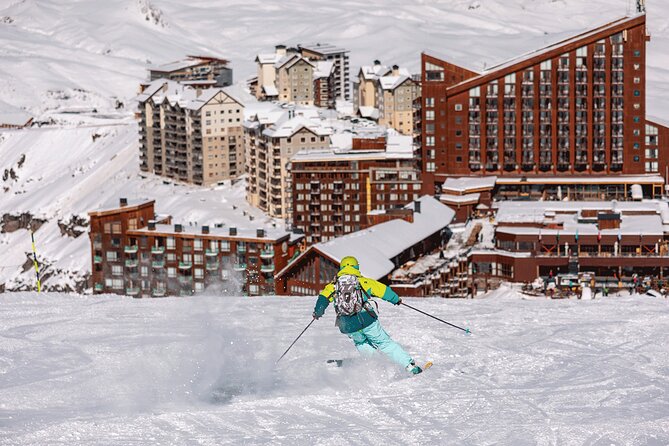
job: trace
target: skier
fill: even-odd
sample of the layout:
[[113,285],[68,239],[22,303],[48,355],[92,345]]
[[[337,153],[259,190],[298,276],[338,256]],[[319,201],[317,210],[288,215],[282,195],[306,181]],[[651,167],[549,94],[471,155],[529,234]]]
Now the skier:
[[422,370],[397,342],[391,339],[379,322],[377,314],[372,307],[371,296],[378,297],[396,305],[401,303],[399,296],[389,287],[375,280],[363,277],[359,270],[359,263],[355,257],[348,256],[341,259],[339,271],[333,281],[327,285],[319,294],[313,314],[314,320],[322,317],[330,302],[334,302],[336,314],[336,326],[353,341],[359,352],[364,355],[374,355],[378,349],[412,374],[420,374]]

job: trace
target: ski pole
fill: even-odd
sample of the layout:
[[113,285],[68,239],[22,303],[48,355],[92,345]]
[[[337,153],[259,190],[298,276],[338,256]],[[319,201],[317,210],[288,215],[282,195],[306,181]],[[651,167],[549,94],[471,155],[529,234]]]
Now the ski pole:
[[36,277],[37,286],[38,294],[41,292],[41,283],[39,275],[39,270],[38,263],[36,255],[36,250],[35,243],[34,234],[32,230],[30,230],[30,232],[32,243],[33,258]]
[[401,304],[418,312],[425,315],[437,320],[448,325],[461,330],[465,332],[467,334],[471,334],[469,328],[463,328],[443,320],[428,313],[418,309],[403,302],[401,302]]
[[281,356],[276,362],[278,365],[278,363],[288,352],[299,339],[307,330],[313,323],[316,319],[314,318],[306,327]]

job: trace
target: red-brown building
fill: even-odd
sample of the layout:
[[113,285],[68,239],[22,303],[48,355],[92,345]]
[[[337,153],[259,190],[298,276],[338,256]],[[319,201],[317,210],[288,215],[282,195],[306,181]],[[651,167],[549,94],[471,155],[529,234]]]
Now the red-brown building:
[[665,229],[669,223],[669,208],[665,201],[648,201],[629,202],[501,202],[496,215],[496,224],[493,249],[475,248],[470,254],[470,272],[474,282],[481,289],[482,283],[494,279],[516,282],[533,282],[538,276],[546,279],[582,273],[588,273],[600,282],[616,283],[620,281],[630,282],[634,274],[662,280],[669,271],[668,233]]
[[[430,196],[423,196],[418,200],[406,206],[404,210],[411,211],[410,217],[398,218],[325,242],[318,243],[310,247],[276,275],[276,292],[281,295],[316,295],[337,273],[340,260],[344,257],[351,255],[356,257],[360,263],[360,271],[364,276],[387,283],[391,283],[390,274],[397,268],[426,254],[432,253],[446,244],[451,234],[448,226],[453,219],[454,213],[451,209]],[[402,285],[408,285],[404,280]]]
[[133,204],[121,198],[120,207],[90,212],[90,235],[92,251],[92,281],[95,293],[113,293],[141,297],[173,295],[191,295],[205,290],[207,286],[217,284],[231,293],[239,292],[249,295],[274,294],[274,273],[285,267],[297,251],[304,237],[274,228],[245,229],[233,227],[225,228],[171,224],[170,217],[157,218],[154,212],[154,201],[143,201]]
[[421,188],[420,173],[414,156],[412,136],[390,135],[376,138],[354,138],[352,149],[304,150],[294,155],[291,160],[293,226],[306,234],[308,243],[316,243],[363,229],[377,222],[372,214],[402,207],[418,197]]
[[[662,169],[667,163],[669,146],[662,140],[663,126],[646,121],[646,43],[649,39],[644,13],[615,21],[478,73],[470,71],[426,54],[422,55],[422,95],[420,129],[422,137],[422,161],[424,192],[439,191],[448,177],[493,175],[501,178],[539,178],[578,177],[581,183],[587,185],[593,176],[610,177],[629,175],[666,174]],[[646,148],[647,124],[658,127],[659,143],[652,151]],[[598,192],[608,192],[599,182],[592,185]],[[505,190],[519,190],[519,185]]]

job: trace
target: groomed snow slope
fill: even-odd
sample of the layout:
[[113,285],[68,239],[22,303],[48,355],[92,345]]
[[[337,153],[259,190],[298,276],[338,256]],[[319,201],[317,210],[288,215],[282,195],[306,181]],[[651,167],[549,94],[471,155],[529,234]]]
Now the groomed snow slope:
[[669,316],[666,299],[618,297],[589,301],[522,300],[508,297],[474,300],[411,299],[407,301],[454,323],[470,326],[474,334],[470,337],[410,310],[381,303],[381,318],[387,330],[421,361],[434,359],[435,367],[414,379],[385,360],[358,361],[339,369],[324,364],[327,358],[358,358],[352,344],[333,327],[331,310],[311,328],[275,369],[274,361],[309,321],[314,298],[237,298],[203,297],[136,300],[111,296],[80,297],[67,295],[22,293],[3,295],[0,318],[0,445],[252,444],[331,445],[366,444],[406,445],[413,444],[663,445],[669,443],[669,361],[664,341],[669,331]]

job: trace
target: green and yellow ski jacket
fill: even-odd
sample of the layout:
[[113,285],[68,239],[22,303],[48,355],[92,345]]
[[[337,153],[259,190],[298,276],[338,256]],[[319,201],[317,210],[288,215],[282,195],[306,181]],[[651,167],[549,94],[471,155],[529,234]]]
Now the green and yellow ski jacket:
[[[362,276],[359,270],[351,266],[346,266],[338,272],[337,277],[344,275],[353,275],[357,276],[361,286],[368,295],[363,294],[364,301],[368,301],[367,296],[380,298],[394,304],[399,304],[399,296],[389,287],[375,280],[368,278]],[[355,315],[348,316],[344,315],[338,316],[336,324],[342,333],[349,334],[364,329],[375,321],[377,317],[375,312],[364,309]],[[335,288],[333,283],[329,283],[319,294],[314,311],[315,317],[321,317],[329,305],[334,299]]]

